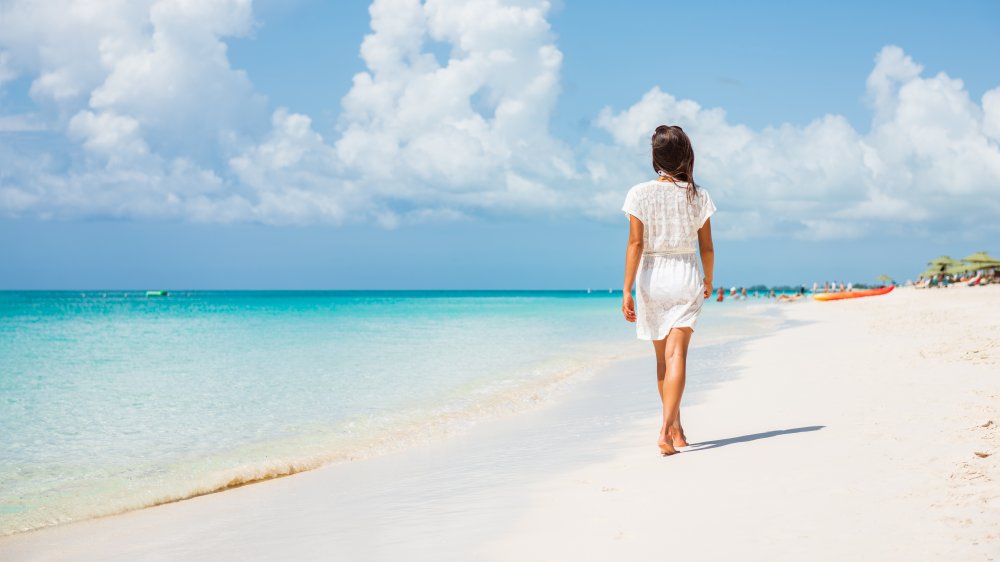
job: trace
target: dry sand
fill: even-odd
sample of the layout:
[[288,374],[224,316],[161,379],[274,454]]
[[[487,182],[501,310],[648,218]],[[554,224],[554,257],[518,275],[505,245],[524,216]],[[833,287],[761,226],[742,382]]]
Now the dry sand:
[[1000,560],[1000,286],[927,290],[899,289],[888,296],[831,303],[803,302],[781,305],[787,326],[748,342],[726,366],[731,379],[684,403],[684,419],[693,446],[670,458],[659,457],[655,443],[658,424],[651,358],[619,362],[557,405],[484,425],[468,434],[435,444],[136,512],[0,539],[0,560],[589,560]]
[[828,303],[790,303],[787,312],[794,326],[753,343],[736,364],[740,379],[717,388],[706,402],[685,412],[691,448],[685,453],[661,460],[651,455],[654,418],[623,439],[636,443],[610,459],[535,484],[533,508],[518,516],[517,526],[487,549],[495,560],[643,560],[663,556],[681,560],[1000,560],[1000,286],[930,290],[902,289],[883,297]]

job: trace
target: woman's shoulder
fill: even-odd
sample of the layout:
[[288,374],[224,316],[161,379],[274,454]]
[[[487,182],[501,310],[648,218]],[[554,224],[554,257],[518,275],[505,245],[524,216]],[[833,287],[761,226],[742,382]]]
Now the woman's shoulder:
[[636,184],[630,187],[628,191],[630,193],[634,192],[645,191],[658,182],[655,180],[648,180]]
[[660,183],[655,180],[651,180],[638,183],[630,187],[627,193],[626,197],[630,198],[637,197],[645,198],[652,188],[656,187],[655,184]]

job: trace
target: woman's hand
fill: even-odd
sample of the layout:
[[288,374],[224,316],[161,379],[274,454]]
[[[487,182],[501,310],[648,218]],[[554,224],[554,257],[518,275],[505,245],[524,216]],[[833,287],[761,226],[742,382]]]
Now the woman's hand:
[[625,318],[628,322],[635,322],[636,320],[635,306],[631,292],[624,292],[623,298],[622,311]]
[[704,298],[707,299],[711,296],[713,289],[712,281],[707,279],[703,279],[704,294]]

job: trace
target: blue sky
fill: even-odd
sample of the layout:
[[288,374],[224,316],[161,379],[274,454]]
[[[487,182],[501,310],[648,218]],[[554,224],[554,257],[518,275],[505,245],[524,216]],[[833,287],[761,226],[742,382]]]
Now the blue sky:
[[626,224],[618,208],[628,186],[648,178],[647,135],[659,122],[678,122],[691,133],[700,162],[695,174],[717,200],[717,280],[724,285],[807,283],[829,279],[866,281],[883,272],[904,279],[919,272],[927,259],[945,252],[957,257],[983,249],[1000,254],[1000,72],[1000,7],[994,2],[959,2],[947,10],[902,2],[813,4],[627,2],[610,8],[607,3],[473,2],[349,2],[228,0],[195,7],[170,1],[110,3],[94,13],[78,2],[52,0],[49,11],[32,10],[29,3],[7,2],[0,29],[0,288],[619,288]]

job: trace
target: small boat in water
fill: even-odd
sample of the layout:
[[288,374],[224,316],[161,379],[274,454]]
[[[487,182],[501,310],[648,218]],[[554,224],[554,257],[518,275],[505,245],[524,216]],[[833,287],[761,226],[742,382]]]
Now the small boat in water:
[[828,293],[820,293],[814,294],[814,299],[821,301],[830,301],[882,295],[886,294],[892,291],[895,287],[891,285],[889,286],[880,288],[865,290]]
[[163,290],[159,290],[157,291],[146,291],[146,293],[145,293],[147,297],[164,297],[169,295],[168,291]]

